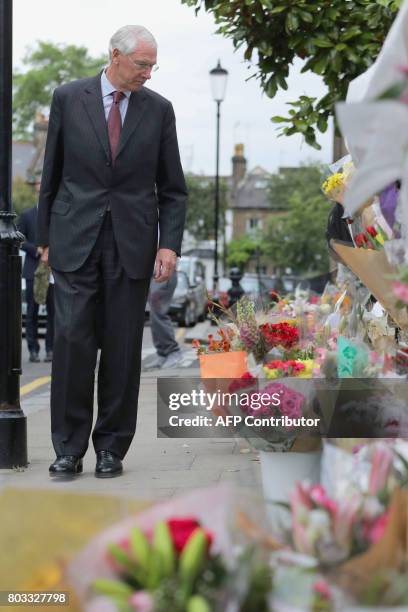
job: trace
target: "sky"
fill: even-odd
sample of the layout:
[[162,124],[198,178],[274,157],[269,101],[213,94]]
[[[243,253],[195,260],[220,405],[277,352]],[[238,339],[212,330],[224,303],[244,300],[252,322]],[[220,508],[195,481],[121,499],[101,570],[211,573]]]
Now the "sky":
[[109,39],[116,30],[125,24],[140,24],[152,31],[158,43],[158,63],[160,67],[147,86],[171,100],[175,109],[181,157],[185,171],[206,174],[215,174],[216,105],[211,96],[209,71],[216,66],[218,58],[229,73],[225,99],[221,106],[221,136],[220,173],[230,175],[234,144],[243,142],[249,170],[259,165],[269,172],[275,172],[279,166],[295,166],[312,160],[331,162],[332,136],[331,130],[318,138],[323,150],[316,151],[307,145],[300,136],[280,137],[270,118],[277,114],[287,114],[286,102],[295,100],[302,94],[321,96],[324,92],[324,86],[319,77],[312,74],[300,74],[300,64],[294,66],[288,81],[289,91],[280,93],[272,100],[265,95],[256,79],[246,80],[256,70],[243,61],[243,51],[235,51],[231,40],[215,34],[216,28],[212,15],[200,11],[197,17],[193,8],[181,4],[181,0],[72,0],[65,2],[50,0],[14,0],[13,33],[13,61],[15,67],[22,67],[22,60],[28,48],[33,47],[38,40],[86,46],[92,55],[107,53]]

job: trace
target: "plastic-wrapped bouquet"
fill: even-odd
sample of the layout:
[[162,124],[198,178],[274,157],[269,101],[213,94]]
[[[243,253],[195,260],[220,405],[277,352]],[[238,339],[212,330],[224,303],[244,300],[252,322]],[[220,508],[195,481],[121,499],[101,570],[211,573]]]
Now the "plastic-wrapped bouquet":
[[[334,490],[332,495],[328,494],[324,486],[305,482],[298,483],[289,496],[288,510],[291,514],[291,524],[281,545],[289,545],[295,552],[314,557],[323,566],[333,566],[364,552],[382,539],[390,519],[390,505],[397,486],[406,486],[408,471],[408,462],[401,456],[395,455],[392,446],[382,443],[378,443],[370,447],[365,447],[358,458],[353,459],[354,486],[336,488],[336,481],[332,483]],[[395,465],[399,465],[399,476],[395,470]],[[364,477],[357,481],[356,474]],[[331,464],[334,458],[330,455]]]
[[268,382],[258,378],[247,372],[241,378],[233,380],[229,386],[228,392],[235,395],[237,399],[235,403],[230,402],[230,408],[239,416],[244,416],[244,424],[239,431],[239,435],[243,437],[257,450],[270,451],[289,451],[298,437],[307,438],[317,435],[319,431],[317,415],[313,412],[313,400],[314,387],[307,382],[292,376],[285,378],[285,382],[279,379]]
[[[271,587],[271,573],[264,561],[262,551],[256,551],[246,535],[233,531],[235,515],[243,502],[230,487],[222,486],[193,492],[153,506],[141,514],[124,520],[98,536],[70,563],[68,577],[86,612],[218,612],[227,609],[237,612],[248,612],[254,609],[267,612],[267,596]],[[247,511],[257,513],[252,504]]]
[[344,198],[344,191],[354,172],[354,165],[351,160],[350,156],[346,156],[334,164],[330,168],[331,172],[321,186],[323,192],[327,198],[335,202],[342,203]]

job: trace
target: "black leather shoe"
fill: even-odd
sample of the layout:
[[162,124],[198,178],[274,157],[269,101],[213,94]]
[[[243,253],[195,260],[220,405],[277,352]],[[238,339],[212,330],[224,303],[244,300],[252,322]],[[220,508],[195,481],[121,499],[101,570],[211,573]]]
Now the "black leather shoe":
[[96,451],[96,456],[97,460],[96,464],[95,475],[98,478],[110,478],[114,477],[119,476],[123,473],[123,469],[122,462],[119,457],[107,450]]
[[51,476],[72,476],[81,473],[83,469],[82,458],[72,455],[62,455],[57,457],[53,464],[49,467],[49,471]]
[[52,362],[53,358],[53,352],[51,351],[47,351],[46,353],[46,357],[44,358],[44,362]]

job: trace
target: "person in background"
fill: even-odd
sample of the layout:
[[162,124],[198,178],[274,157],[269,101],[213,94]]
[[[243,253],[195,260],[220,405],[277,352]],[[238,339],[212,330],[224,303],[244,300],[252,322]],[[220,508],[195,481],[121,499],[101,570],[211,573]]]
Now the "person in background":
[[177,366],[182,359],[182,353],[176,340],[174,330],[171,319],[168,313],[172,298],[177,285],[177,272],[175,271],[169,279],[169,280],[163,283],[159,283],[152,279],[148,298],[150,309],[150,317],[152,338],[157,353],[154,362],[148,365],[148,369],[161,368],[173,368]]
[[[36,246],[37,205],[28,209],[22,211],[18,224],[18,228],[24,235],[26,239],[21,248],[26,254],[22,274],[26,284],[26,301],[27,305],[26,320],[26,339],[29,352],[29,361],[35,363],[40,362],[40,346],[38,336],[38,314],[39,306],[34,299],[34,275],[40,261],[41,251]],[[54,289],[53,280],[51,274],[47,295],[46,305],[47,311],[47,320],[45,340],[45,362],[51,362],[53,355],[54,325]],[[39,192],[41,180],[41,176],[35,178],[34,184],[37,196]]]

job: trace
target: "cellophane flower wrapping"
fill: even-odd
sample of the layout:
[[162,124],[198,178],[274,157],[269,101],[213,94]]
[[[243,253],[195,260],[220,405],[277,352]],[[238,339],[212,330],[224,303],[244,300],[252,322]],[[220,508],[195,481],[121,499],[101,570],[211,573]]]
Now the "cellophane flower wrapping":
[[[108,545],[115,544],[121,546],[128,541],[133,527],[137,526],[147,537],[151,537],[155,526],[161,521],[186,522],[198,522],[210,536],[211,555],[221,554],[230,575],[219,595],[219,601],[213,611],[229,609],[233,612],[237,611],[248,586],[252,569],[250,561],[242,562],[241,555],[248,545],[253,544],[245,533],[237,527],[239,512],[245,512],[256,525],[265,522],[264,511],[260,500],[251,497],[227,484],[204,489],[198,489],[164,502],[156,503],[150,508],[134,516],[129,516],[99,535],[86,545],[82,552],[73,559],[67,570],[67,579],[77,595],[85,612],[117,612],[117,607],[108,598],[97,595],[93,592],[92,586],[97,579],[118,579],[118,569],[108,553]],[[151,594],[139,591],[135,595],[135,610],[139,610],[136,604],[136,599],[149,598],[151,604]],[[140,611],[144,609],[140,601]],[[256,557],[254,552],[251,559]]]
[[[316,417],[313,410],[314,387],[311,381],[304,378],[295,378],[291,377],[272,380],[255,377],[249,372],[242,377],[231,382],[228,390],[234,398],[230,405],[230,413],[250,420],[252,424],[243,424],[239,431],[238,435],[246,440],[254,449],[270,452],[290,450],[298,437],[307,438],[307,428],[303,425],[297,424],[302,417],[307,418]],[[283,420],[284,416],[296,422],[295,425],[284,425]],[[310,429],[310,436],[316,435],[316,430]]]

